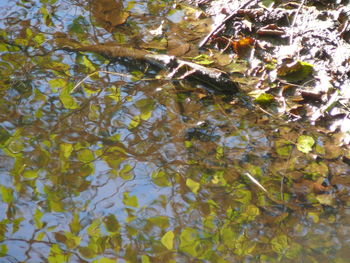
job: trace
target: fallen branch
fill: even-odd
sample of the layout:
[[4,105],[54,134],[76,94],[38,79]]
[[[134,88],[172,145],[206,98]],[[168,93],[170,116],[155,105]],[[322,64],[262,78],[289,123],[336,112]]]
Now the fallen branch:
[[154,54],[147,51],[133,48],[120,46],[115,44],[107,44],[83,45],[75,41],[64,38],[57,38],[56,43],[59,47],[59,49],[75,52],[92,52],[101,55],[110,59],[113,58],[128,58],[145,61],[162,69],[167,69],[170,73],[165,76],[169,79],[176,79],[193,78],[203,83],[208,84],[215,90],[231,93],[237,92],[238,88],[237,84],[231,80],[228,74],[215,68],[208,68],[198,64],[180,59],[173,56],[161,54]]

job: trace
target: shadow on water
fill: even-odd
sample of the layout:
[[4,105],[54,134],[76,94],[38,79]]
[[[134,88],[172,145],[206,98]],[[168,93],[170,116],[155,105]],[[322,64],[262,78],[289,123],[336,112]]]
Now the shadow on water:
[[[70,94],[74,84],[66,81],[69,70],[84,78],[85,73],[75,68],[92,61],[97,65],[101,57],[58,54],[46,69],[36,68],[35,63],[41,63],[25,56],[17,49],[2,52],[2,66],[13,75],[4,81],[7,88],[2,91],[0,118],[0,185],[2,200],[0,204],[0,262],[143,262],[345,262],[349,255],[349,228],[348,164],[339,159],[333,148],[326,148],[334,138],[325,137],[313,128],[276,120],[256,109],[251,109],[235,97],[210,93],[195,82],[155,80],[156,73],[150,68],[144,77],[139,64],[125,60],[109,65],[109,72],[133,73],[133,76],[102,73],[88,79]],[[317,141],[310,155],[298,150],[297,139],[306,132]],[[6,66],[9,54],[17,54],[17,58],[27,64],[28,75],[23,75],[23,68],[11,69]],[[256,179],[269,193],[264,192],[246,173]],[[70,86],[70,90],[65,93],[63,86]],[[62,61],[71,64],[68,70]],[[62,55],[65,60],[56,60]]]

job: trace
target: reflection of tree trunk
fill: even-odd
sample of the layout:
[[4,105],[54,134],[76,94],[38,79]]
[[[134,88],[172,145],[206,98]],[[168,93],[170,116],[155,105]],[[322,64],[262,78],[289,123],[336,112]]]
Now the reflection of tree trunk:
[[76,52],[93,52],[109,58],[119,58],[126,57],[138,60],[143,60],[162,69],[166,69],[170,72],[165,77],[169,79],[177,79],[194,78],[208,85],[213,89],[231,93],[238,92],[237,84],[231,80],[228,74],[217,69],[213,68],[208,68],[192,62],[185,61],[169,55],[162,55],[154,54],[144,50],[110,44],[83,45],[77,42],[67,39],[66,36],[61,37],[56,33],[56,42],[60,49]]

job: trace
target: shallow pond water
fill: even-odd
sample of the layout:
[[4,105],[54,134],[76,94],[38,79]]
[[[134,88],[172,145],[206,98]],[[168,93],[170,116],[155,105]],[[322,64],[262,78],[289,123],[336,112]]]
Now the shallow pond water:
[[[23,21],[18,26],[10,23],[15,18],[12,12],[6,13],[7,19],[2,22],[1,39],[2,94],[0,106],[0,194],[0,262],[143,262],[346,262],[350,256],[349,237],[350,228],[349,185],[349,167],[342,148],[336,146],[336,136],[324,135],[315,128],[274,118],[234,95],[213,94],[197,82],[157,80],[157,70],[138,62],[128,60],[108,61],[96,55],[85,53],[72,54],[63,50],[45,54],[35,43],[25,51],[20,48],[32,40],[29,30],[36,35],[39,43],[42,36],[34,27],[35,19],[42,23],[42,34],[59,23],[54,15],[50,24],[43,9],[57,8],[56,16],[70,13],[65,18],[71,34],[80,39],[84,33],[73,27],[84,27],[87,21],[69,22],[81,14],[81,6],[66,2],[58,8],[56,1],[33,1],[15,7],[33,17],[30,23]],[[123,3],[138,14],[147,10],[173,16],[171,9],[172,3],[165,1],[134,2]],[[298,139],[311,137],[315,140],[308,154],[298,144]],[[135,16],[129,23],[135,27],[141,17]],[[155,19],[139,27],[154,27]],[[92,75],[81,82],[90,72],[99,70],[98,74]],[[40,43],[49,47],[51,39],[45,35],[47,43]],[[125,34],[125,39],[135,37],[131,34]]]

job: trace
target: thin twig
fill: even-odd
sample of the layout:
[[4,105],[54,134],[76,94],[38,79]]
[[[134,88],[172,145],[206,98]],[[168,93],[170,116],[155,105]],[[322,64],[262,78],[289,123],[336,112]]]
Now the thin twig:
[[245,175],[255,184],[265,192],[268,193],[268,191],[254,178],[250,173],[246,172],[243,174]]
[[306,0],[302,0],[302,1],[299,6],[297,10],[293,19],[293,21],[291,25],[291,34],[289,44],[292,45],[294,36],[294,26],[295,24],[299,13],[304,4],[305,4]]

